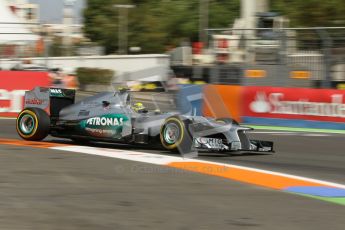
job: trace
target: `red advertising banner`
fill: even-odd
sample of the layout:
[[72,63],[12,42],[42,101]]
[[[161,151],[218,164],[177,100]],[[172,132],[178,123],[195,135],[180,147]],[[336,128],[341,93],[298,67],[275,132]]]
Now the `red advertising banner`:
[[250,87],[244,87],[243,92],[243,116],[251,117],[266,118],[296,119],[333,122],[345,122],[345,90],[312,89],[304,88],[255,87],[248,86]]
[[23,107],[23,98],[26,90],[30,90],[37,86],[45,87],[49,87],[51,84],[50,78],[48,72],[18,71],[0,71],[0,117],[16,117],[17,113],[21,111]]

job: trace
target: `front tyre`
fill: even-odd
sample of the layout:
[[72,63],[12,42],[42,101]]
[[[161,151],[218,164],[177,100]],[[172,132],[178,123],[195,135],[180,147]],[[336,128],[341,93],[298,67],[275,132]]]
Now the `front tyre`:
[[161,128],[160,133],[160,140],[163,147],[168,150],[175,151],[179,150],[181,154],[182,153],[188,153],[191,151],[192,145],[192,138],[187,128],[190,123],[188,120],[183,121],[182,119],[176,116],[174,116],[165,120],[165,121]]
[[39,141],[43,139],[49,134],[50,124],[50,118],[48,114],[43,110],[38,108],[27,108],[20,112],[17,118],[16,127],[17,132],[21,138],[25,140],[34,141]]

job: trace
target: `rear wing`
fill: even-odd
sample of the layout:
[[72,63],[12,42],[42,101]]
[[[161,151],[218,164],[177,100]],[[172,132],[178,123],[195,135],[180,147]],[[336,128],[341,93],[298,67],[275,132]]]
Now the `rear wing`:
[[75,90],[67,89],[55,88],[51,88],[37,87],[32,90],[25,93],[24,108],[39,108],[46,111],[51,117],[58,117],[60,110],[69,105],[74,104],[75,100]]

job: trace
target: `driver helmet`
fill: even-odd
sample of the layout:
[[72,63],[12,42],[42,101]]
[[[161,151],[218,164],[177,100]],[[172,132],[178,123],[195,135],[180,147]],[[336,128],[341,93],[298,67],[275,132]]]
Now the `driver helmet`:
[[144,105],[142,103],[138,102],[139,103],[135,103],[132,107],[133,110],[139,113],[145,111],[146,109]]

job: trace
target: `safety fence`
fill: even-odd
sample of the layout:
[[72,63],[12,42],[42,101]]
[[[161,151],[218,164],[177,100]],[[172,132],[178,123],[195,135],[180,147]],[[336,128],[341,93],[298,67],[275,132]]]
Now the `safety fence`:
[[[209,36],[208,48],[201,51],[194,48],[193,55],[189,55],[193,60],[185,62],[181,64],[172,66],[178,76],[190,78],[194,80],[204,80],[206,83],[251,86],[249,85],[264,86],[276,86],[310,88],[345,88],[345,27],[336,27],[328,28],[269,28],[247,29],[213,29],[208,30]],[[193,65],[189,65],[192,61]]]

